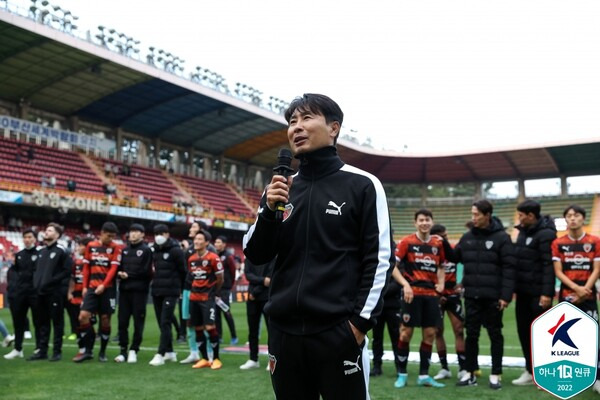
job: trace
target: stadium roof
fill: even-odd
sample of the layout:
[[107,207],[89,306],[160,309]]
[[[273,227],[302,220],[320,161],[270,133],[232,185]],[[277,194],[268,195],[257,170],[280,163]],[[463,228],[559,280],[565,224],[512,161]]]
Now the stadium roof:
[[[280,115],[152,66],[18,15],[0,10],[0,98],[15,103],[25,100],[33,107],[65,116],[76,116],[84,120],[123,130],[186,148],[193,147],[204,152],[247,163],[268,166],[273,164],[279,148],[286,145],[285,122]],[[531,148],[517,148],[457,155],[415,156],[371,150],[340,139],[338,147],[344,161],[373,173],[385,182],[405,182],[409,183],[505,180],[519,178],[528,179],[549,177],[600,174],[600,138],[594,143],[562,143]]]

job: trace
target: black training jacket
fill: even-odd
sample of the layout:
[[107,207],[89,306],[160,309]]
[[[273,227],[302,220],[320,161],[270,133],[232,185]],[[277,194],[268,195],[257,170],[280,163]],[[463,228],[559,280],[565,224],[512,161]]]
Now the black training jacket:
[[39,295],[44,295],[64,292],[64,281],[70,277],[72,272],[72,265],[73,261],[69,254],[68,250],[64,247],[56,242],[52,244],[39,249],[37,263],[33,278],[34,287]]
[[119,290],[124,291],[148,292],[150,282],[152,278],[152,249],[143,241],[135,244],[130,243],[122,251],[122,258],[118,271],[126,272],[128,276],[127,279],[120,279]]
[[282,331],[292,334],[310,334],[320,332],[349,319],[361,332],[366,332],[374,325],[382,307],[382,294],[394,261],[389,215],[384,190],[378,179],[372,175],[342,162],[334,146],[330,146],[300,156],[300,170],[294,177],[283,223],[276,223],[274,213],[266,205],[266,195],[262,198],[256,222],[244,237],[244,253],[254,264],[265,264],[277,256],[272,277],[269,300],[265,308],[272,324]]
[[36,266],[36,263],[38,255],[38,250],[35,246],[29,250],[25,248],[17,253],[16,252],[14,264],[10,269],[11,270],[9,279],[15,282],[8,282],[12,290],[11,295],[15,297],[25,296],[35,294],[35,291],[33,283],[33,277]]
[[509,235],[505,232],[501,221],[496,217],[492,217],[490,225],[485,229],[473,228],[462,236],[454,251],[455,261],[462,262],[464,267],[464,273],[462,283],[465,290],[464,294],[465,298],[500,299],[511,302],[515,284],[515,262],[513,246]]
[[166,243],[161,246],[154,244],[152,248],[153,252],[154,276],[151,286],[153,296],[164,296],[177,297],[181,295],[183,284],[186,274],[186,263],[184,253],[178,242],[171,238],[169,238]]
[[556,236],[556,228],[553,219],[548,216],[542,216],[534,226],[526,228],[519,226],[515,226],[520,232],[514,245],[515,249],[516,265],[516,293],[535,297],[543,295],[550,297],[554,297],[555,291],[555,277],[552,258],[551,245]]

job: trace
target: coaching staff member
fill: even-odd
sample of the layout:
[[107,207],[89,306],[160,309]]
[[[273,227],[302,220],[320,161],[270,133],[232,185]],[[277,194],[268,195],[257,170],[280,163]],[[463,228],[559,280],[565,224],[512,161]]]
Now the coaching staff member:
[[[283,176],[275,175],[262,198],[257,220],[244,238],[245,255],[255,264],[264,264],[277,256],[271,283],[270,299],[265,308],[269,319],[269,361],[275,395],[280,399],[326,399],[368,399],[369,363],[365,335],[373,326],[382,306],[382,294],[394,259],[387,202],[383,187],[377,178],[363,171],[345,164],[338,157],[335,145],[343,121],[343,112],[334,101],[324,95],[306,94],[291,103],[285,114],[289,144],[296,158],[300,160],[299,172],[287,181]],[[278,202],[287,203],[282,223],[276,222],[274,210]]]

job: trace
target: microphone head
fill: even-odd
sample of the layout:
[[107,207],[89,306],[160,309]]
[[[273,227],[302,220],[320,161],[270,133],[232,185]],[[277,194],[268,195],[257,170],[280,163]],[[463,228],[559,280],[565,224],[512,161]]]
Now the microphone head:
[[292,162],[292,154],[290,150],[286,148],[282,148],[279,150],[278,157],[278,165],[281,166],[285,166],[290,167]]

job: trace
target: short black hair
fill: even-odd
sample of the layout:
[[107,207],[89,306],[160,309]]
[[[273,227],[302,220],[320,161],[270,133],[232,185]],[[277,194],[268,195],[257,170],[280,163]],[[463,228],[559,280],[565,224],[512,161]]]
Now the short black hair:
[[190,225],[190,227],[195,224],[199,224],[198,225],[200,228],[201,229],[207,230],[208,228],[208,226],[204,221],[200,220],[194,220]]
[[118,234],[118,229],[115,223],[110,221],[108,221],[104,223],[101,228],[101,232],[104,232]]
[[538,219],[540,218],[541,208],[541,204],[534,200],[526,199],[517,205],[517,211],[522,212],[526,214],[533,213],[536,218]]
[[438,224],[434,224],[431,229],[430,233],[431,235],[440,234],[446,232],[446,228],[444,225]]
[[50,222],[47,226],[47,227],[51,227],[57,232],[59,236],[63,236],[62,235],[64,231],[63,227],[57,223],[53,222]]
[[202,234],[204,237],[206,242],[210,242],[212,239],[212,235],[207,231],[203,229],[202,229],[196,233],[196,237],[198,234]]
[[586,216],[586,212],[584,208],[576,204],[572,204],[566,207],[563,213],[563,217],[566,217],[567,213],[571,210],[572,210],[576,213],[577,213],[581,214],[584,218],[585,220]]
[[130,224],[129,231],[138,231],[142,233],[145,233],[145,228],[142,224],[136,223]]
[[227,243],[228,241],[227,237],[223,235],[218,235],[220,236],[217,236],[215,240],[221,240],[223,243]]
[[[297,110],[304,111],[309,111],[313,113],[322,115],[325,119],[326,123],[338,122],[340,125],[340,131],[342,125],[344,116],[342,110],[336,102],[327,96],[321,94],[305,93],[302,97],[298,97],[293,100],[285,111],[284,116],[289,125],[289,123],[292,116]],[[336,144],[339,133],[334,140],[334,145]]]
[[493,212],[493,206],[489,201],[485,199],[481,199],[472,203],[472,206],[475,206],[481,213],[486,214],[490,214],[490,216]]
[[421,215],[423,215],[432,219],[433,219],[433,215],[431,211],[430,210],[425,208],[420,208],[422,209],[417,210],[414,215],[414,220],[416,221],[418,216]]
[[79,245],[87,246],[93,239],[90,237],[83,237],[85,238],[81,238],[77,241]]
[[37,238],[37,233],[31,228],[25,228],[22,233],[22,237],[25,237],[26,234],[31,234],[35,237]]
[[158,224],[154,226],[153,231],[155,235],[158,234],[169,233],[169,229],[167,225],[165,224]]

